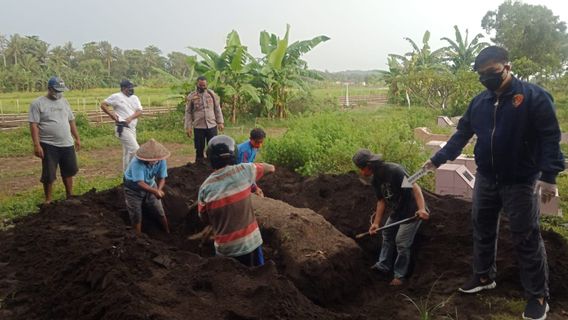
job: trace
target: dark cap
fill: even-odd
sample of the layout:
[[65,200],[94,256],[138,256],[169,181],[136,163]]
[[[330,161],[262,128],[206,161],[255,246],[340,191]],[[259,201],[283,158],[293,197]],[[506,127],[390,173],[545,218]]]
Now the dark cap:
[[48,80],[48,88],[52,88],[54,90],[58,92],[68,91],[69,90],[66,86],[64,82],[61,78],[54,76]]
[[366,149],[359,149],[355,154],[352,159],[355,165],[359,168],[364,168],[371,162],[383,161],[381,155],[377,154],[373,154],[370,150]]
[[137,86],[130,81],[131,80],[125,79],[120,82],[120,88],[130,88],[135,87]]
[[480,51],[475,60],[473,68],[475,72],[480,68],[486,64],[490,62],[496,62],[505,64],[509,62],[508,50],[498,46],[489,46]]

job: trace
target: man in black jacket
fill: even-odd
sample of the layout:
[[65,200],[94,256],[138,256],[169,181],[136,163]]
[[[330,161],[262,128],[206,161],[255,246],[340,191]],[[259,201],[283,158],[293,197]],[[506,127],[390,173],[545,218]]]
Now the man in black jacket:
[[512,237],[519,262],[521,281],[528,299],[523,319],[545,319],[549,308],[547,301],[549,296],[548,283],[548,268],[545,247],[539,230],[539,194],[546,203],[556,194],[556,175],[564,169],[564,159],[559,147],[561,134],[550,94],[538,86],[519,80],[512,75],[507,50],[492,45],[482,50],[475,60],[474,69],[479,75],[479,80],[488,89],[474,98],[458,124],[457,131],[442,149],[435,154],[423,167],[432,170],[449,160],[455,160],[474,133],[477,137],[474,153],[477,165],[477,172],[474,190],[472,212],[473,234],[473,275],[471,280],[458,290],[465,293],[472,293],[495,288],[496,265],[495,261],[499,224],[499,213],[501,209],[509,218]]

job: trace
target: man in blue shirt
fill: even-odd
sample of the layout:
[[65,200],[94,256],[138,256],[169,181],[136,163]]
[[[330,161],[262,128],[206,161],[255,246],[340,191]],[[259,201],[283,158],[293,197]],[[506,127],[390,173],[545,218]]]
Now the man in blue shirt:
[[[249,140],[242,143],[238,145],[237,164],[244,163],[253,163],[259,150],[263,145],[266,134],[264,130],[260,128],[255,128],[250,132],[250,136]],[[252,191],[259,196],[264,196],[262,191],[255,183],[252,187]]]
[[126,204],[128,209],[131,223],[134,227],[137,234],[140,235],[142,230],[142,222],[143,208],[147,207],[152,209],[160,216],[160,220],[166,233],[170,233],[168,222],[160,199],[164,197],[165,178],[167,177],[167,164],[165,159],[171,154],[165,147],[152,138],[137,150],[135,156],[130,163],[127,168],[124,175],[124,188]]
[[547,257],[539,226],[539,195],[543,202],[548,202],[556,193],[556,177],[564,168],[564,160],[559,145],[561,134],[551,95],[536,85],[519,80],[512,75],[507,50],[496,46],[491,46],[482,50],[476,58],[474,68],[479,75],[479,80],[488,89],[474,98],[457,126],[457,130],[444,147],[433,156],[423,167],[431,171],[449,160],[454,160],[473,135],[478,136],[475,148],[475,157],[477,168],[472,207],[473,239],[473,274],[471,280],[458,290],[464,293],[472,293],[495,288],[496,264],[495,264],[500,211],[509,216],[510,231],[519,263],[521,281],[528,299],[522,319],[545,319],[549,308],[547,301],[549,296]]

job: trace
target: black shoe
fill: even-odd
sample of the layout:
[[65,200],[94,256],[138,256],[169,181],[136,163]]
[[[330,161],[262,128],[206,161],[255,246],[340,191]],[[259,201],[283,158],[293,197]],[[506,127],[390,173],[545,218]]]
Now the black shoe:
[[544,299],[544,304],[543,302],[542,306],[537,298],[533,297],[534,298],[529,299],[527,303],[524,311],[522,315],[522,319],[535,320],[543,320],[547,318],[547,314],[550,309],[546,299]]
[[370,269],[377,272],[381,274],[385,274],[386,275],[390,273],[390,271],[382,268],[379,262],[376,263],[370,267]]
[[479,292],[483,290],[493,289],[497,286],[494,280],[488,279],[485,282],[481,281],[481,277],[477,275],[474,275],[467,283],[458,289],[461,292],[470,294]]

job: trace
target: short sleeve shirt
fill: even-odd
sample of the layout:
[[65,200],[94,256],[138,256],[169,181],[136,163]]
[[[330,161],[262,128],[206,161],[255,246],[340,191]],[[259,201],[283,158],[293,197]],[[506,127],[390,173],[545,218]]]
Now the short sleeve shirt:
[[160,160],[155,165],[151,165],[147,162],[142,161],[135,157],[132,160],[126,169],[124,177],[129,187],[136,189],[138,181],[142,181],[154,188],[156,185],[155,179],[163,179],[167,177],[167,165],[166,160]]
[[386,206],[386,210],[389,212],[392,219],[399,220],[413,216],[417,210],[417,206],[414,197],[412,188],[402,188],[402,183],[404,178],[409,176],[403,167],[394,163],[385,163],[383,175],[375,173],[372,183],[374,190],[378,200],[385,200]]
[[30,123],[38,123],[40,142],[58,147],[69,147],[74,145],[74,141],[71,134],[69,121],[75,120],[74,115],[67,100],[63,98],[56,100],[52,100],[43,95],[30,104],[28,119]]
[[213,228],[215,235],[214,243],[217,254],[227,256],[239,256],[250,253],[262,244],[262,239],[252,206],[251,195],[252,185],[263,176],[267,166],[263,164],[242,163],[237,165],[227,166],[212,173],[201,185],[198,196],[198,211],[200,215],[206,214]]
[[[142,111],[142,107],[139,98],[135,95],[127,96],[121,92],[113,94],[106,99],[105,100],[106,103],[112,106],[120,121],[125,121],[125,119],[131,116],[137,111]],[[137,124],[137,119],[135,119],[130,122],[129,127],[134,130]]]
[[249,140],[246,141],[238,145],[238,150],[237,163],[250,163],[254,162],[255,159],[257,154],[258,149],[252,147],[252,145]]

